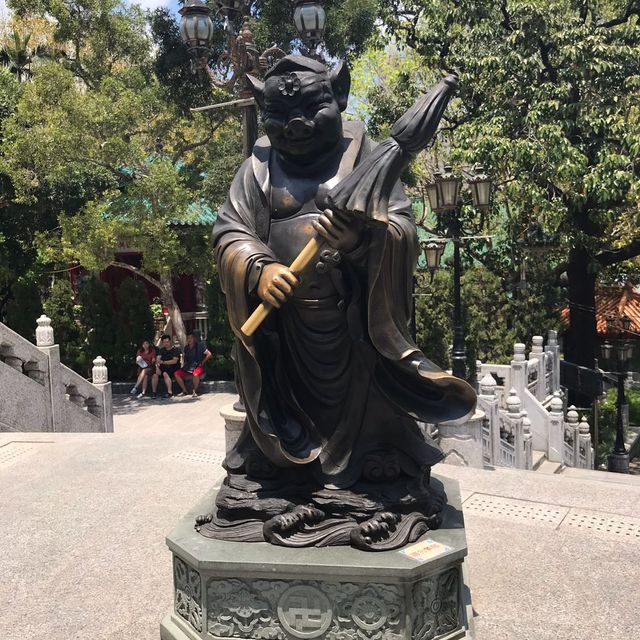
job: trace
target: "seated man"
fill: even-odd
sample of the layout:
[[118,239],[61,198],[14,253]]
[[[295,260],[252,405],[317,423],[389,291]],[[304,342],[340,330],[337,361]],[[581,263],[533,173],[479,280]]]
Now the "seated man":
[[156,362],[156,370],[152,380],[153,397],[156,396],[159,378],[162,377],[166,387],[166,392],[162,398],[169,398],[173,396],[172,380],[177,371],[180,367],[180,350],[173,346],[171,336],[167,334],[161,335],[161,348],[158,350]]
[[196,341],[194,332],[190,331],[187,335],[187,345],[185,346],[183,364],[181,368],[175,372],[175,378],[182,391],[178,394],[179,398],[187,394],[184,380],[188,378],[193,378],[193,397],[197,397],[200,380],[204,373],[204,365],[212,356],[211,352],[207,349],[205,342],[200,340]]

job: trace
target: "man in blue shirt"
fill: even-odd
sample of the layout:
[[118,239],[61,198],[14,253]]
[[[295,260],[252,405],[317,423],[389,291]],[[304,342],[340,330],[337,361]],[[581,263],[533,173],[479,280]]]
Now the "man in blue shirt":
[[181,389],[178,397],[186,396],[187,392],[184,380],[192,377],[193,383],[193,397],[197,396],[201,377],[204,375],[205,369],[204,368],[205,364],[212,356],[211,352],[207,349],[205,342],[197,339],[191,330],[187,335],[187,345],[185,346],[182,366],[179,370],[175,372],[175,379]]

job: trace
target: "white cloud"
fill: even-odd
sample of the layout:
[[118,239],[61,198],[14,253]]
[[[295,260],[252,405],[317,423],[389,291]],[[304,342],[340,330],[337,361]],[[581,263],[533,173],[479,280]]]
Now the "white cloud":
[[[161,7],[167,7],[173,4],[172,0],[135,0],[128,3],[131,4],[137,4],[146,9],[155,9]],[[0,0],[1,3],[4,0]]]

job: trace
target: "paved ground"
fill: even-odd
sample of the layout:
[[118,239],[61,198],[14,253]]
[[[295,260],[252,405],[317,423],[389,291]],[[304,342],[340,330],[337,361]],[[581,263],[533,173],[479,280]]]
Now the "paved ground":
[[[159,640],[158,625],[172,598],[170,557],[163,539],[179,518],[220,476],[219,464],[224,448],[224,428],[217,411],[235,397],[221,394],[165,402],[116,400],[116,433],[107,435],[41,434],[0,434],[0,612],[0,640]],[[621,477],[571,477],[504,470],[482,471],[440,465],[438,472],[461,481],[469,545],[471,578],[478,640],[630,640],[638,636],[640,594],[640,482]]]

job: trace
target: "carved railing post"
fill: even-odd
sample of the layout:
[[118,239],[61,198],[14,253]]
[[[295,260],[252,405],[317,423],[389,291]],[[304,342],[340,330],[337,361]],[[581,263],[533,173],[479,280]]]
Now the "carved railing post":
[[106,361],[102,356],[98,356],[93,360],[92,377],[93,385],[99,389],[102,393],[102,407],[94,406],[87,406],[90,412],[100,418],[103,422],[105,432],[113,432],[112,386],[108,379],[108,369],[106,365]]
[[39,347],[50,347],[54,345],[54,331],[51,325],[51,319],[43,314],[36,321],[37,325],[36,332],[36,345]]
[[512,442],[514,448],[515,460],[515,468],[525,469],[524,443],[523,424],[522,405],[521,400],[514,389],[512,389],[507,400],[507,418],[510,425],[511,433],[513,437]]
[[578,430],[578,454],[581,464],[588,469],[593,469],[593,452],[590,431],[590,427],[585,416],[583,416],[580,422]]
[[532,341],[532,348],[530,354],[530,359],[538,359],[538,370],[536,385],[534,390],[534,394],[537,399],[542,402],[546,399],[546,386],[545,381],[546,369],[546,365],[544,347],[544,338],[541,336],[533,336]]
[[526,347],[524,343],[516,343],[514,346],[514,352],[511,364],[511,381],[512,387],[520,398],[524,397],[524,393],[527,385],[527,362],[525,353]]
[[548,338],[546,348],[547,355],[552,360],[552,372],[553,370],[551,387],[549,391],[550,394],[560,390],[560,348],[558,342],[558,336],[557,331],[551,329],[548,333]]
[[531,422],[526,411],[522,411],[522,425],[524,449],[524,469],[529,470],[533,470],[533,440],[531,430]]
[[496,458],[499,447],[500,436],[499,421],[499,400],[496,394],[496,389],[497,383],[493,376],[486,374],[480,381],[479,386],[478,405],[484,411],[485,415],[483,430],[483,451],[485,463],[493,466],[496,462]]
[[61,372],[60,351],[59,346],[55,344],[54,330],[51,325],[51,319],[43,314],[36,321],[37,325],[36,330],[36,345],[41,352],[47,356],[48,362],[48,366],[47,379],[45,384],[49,386],[51,402],[52,424],[52,431],[64,431],[66,422],[64,414],[65,389],[61,379]]
[[568,410],[566,416],[564,435],[565,447],[566,454],[563,458],[563,462],[568,466],[575,467],[580,467],[579,456],[579,415],[575,406],[571,406]]
[[564,457],[564,417],[563,413],[564,409],[564,403],[560,391],[555,391],[549,406],[549,423],[548,446],[547,456],[550,461],[557,462],[562,462]]
[[93,361],[92,376],[92,380],[94,385],[100,384],[104,384],[108,382],[108,370],[106,366],[106,360],[100,356],[97,356]]

